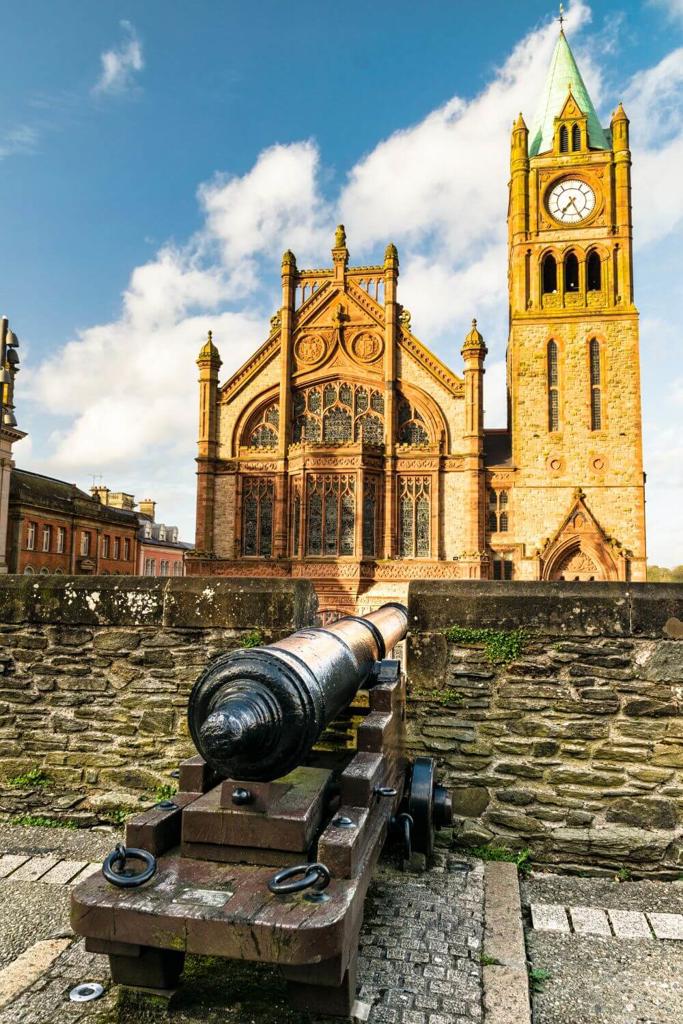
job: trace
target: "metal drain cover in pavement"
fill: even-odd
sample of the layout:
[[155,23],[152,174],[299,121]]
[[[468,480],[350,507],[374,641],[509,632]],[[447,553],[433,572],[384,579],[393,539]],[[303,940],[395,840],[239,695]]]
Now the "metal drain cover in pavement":
[[104,989],[102,985],[98,983],[83,983],[72,989],[69,996],[70,1000],[76,1002],[83,1002],[93,1000],[101,997],[104,993]]

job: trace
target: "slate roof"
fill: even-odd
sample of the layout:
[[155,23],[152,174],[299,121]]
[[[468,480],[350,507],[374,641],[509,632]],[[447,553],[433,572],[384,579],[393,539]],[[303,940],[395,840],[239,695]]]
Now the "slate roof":
[[49,512],[88,517],[120,526],[136,528],[138,521],[134,512],[106,506],[73,484],[33,472],[13,468],[10,479],[10,498],[12,502],[39,508]]
[[554,129],[554,119],[560,114],[571,88],[572,94],[581,111],[587,116],[589,147],[595,149],[609,149],[608,133],[600,126],[599,119],[564,33],[561,31],[554,51],[540,103],[529,134],[529,155],[534,156],[552,149]]

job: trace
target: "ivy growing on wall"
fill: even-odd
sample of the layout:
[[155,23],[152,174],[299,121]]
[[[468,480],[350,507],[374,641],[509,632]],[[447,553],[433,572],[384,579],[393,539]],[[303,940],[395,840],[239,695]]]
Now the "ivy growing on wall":
[[478,628],[453,626],[445,631],[446,638],[453,643],[465,646],[476,645],[482,645],[488,660],[493,664],[504,664],[512,661],[520,655],[529,641],[529,635],[521,628],[510,630],[498,630],[491,628]]

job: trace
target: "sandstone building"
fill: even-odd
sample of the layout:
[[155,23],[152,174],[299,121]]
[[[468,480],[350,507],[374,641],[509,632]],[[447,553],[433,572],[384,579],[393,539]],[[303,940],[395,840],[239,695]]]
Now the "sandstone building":
[[380,266],[350,267],[344,228],[337,228],[330,269],[299,269],[292,251],[282,258],[282,303],[264,343],[228,381],[219,385],[220,355],[210,335],[199,356],[200,400],[196,546],[187,559],[188,573],[311,578],[328,612],[400,594],[409,579],[645,580],[644,478],[642,468],[638,325],[633,289],[629,122],[620,104],[607,129],[601,126],[565,36],[560,33],[537,117],[530,131],[521,114],[512,129],[508,224],[510,330],[507,357],[509,420],[506,430],[484,430],[483,383],[486,344],[475,322],[464,341],[460,374],[446,367],[412,332],[409,312],[398,302],[399,257],[391,243]]

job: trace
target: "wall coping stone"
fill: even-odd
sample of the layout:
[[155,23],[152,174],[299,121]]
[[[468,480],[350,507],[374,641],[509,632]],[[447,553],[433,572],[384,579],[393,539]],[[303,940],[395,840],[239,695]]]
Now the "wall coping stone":
[[297,629],[316,622],[317,600],[313,586],[308,580],[222,578],[210,577],[46,576],[0,575],[0,624],[50,624],[84,626],[159,626],[169,628]]
[[647,636],[675,639],[683,635],[683,584],[460,581],[411,581],[408,590],[409,627],[411,633],[429,632],[456,626],[508,630],[520,627],[543,635],[612,636]]

